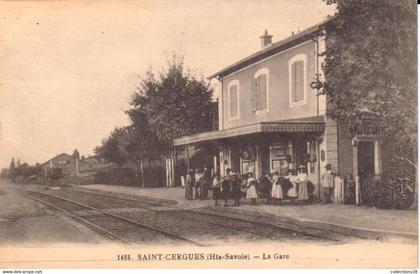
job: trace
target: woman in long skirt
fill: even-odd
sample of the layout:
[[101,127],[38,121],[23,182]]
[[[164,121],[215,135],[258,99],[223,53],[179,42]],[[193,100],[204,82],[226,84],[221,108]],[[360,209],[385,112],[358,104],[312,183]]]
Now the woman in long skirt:
[[202,190],[201,187],[201,182],[203,178],[203,173],[200,169],[196,169],[195,174],[195,193],[194,198],[196,199],[200,199],[201,197]]
[[272,182],[273,182],[272,186],[272,190],[271,194],[273,201],[274,206],[275,205],[277,201],[277,205],[280,205],[281,201],[282,198],[283,200],[283,195],[282,186],[280,180],[281,176],[280,178],[279,171],[278,173],[277,171],[273,173],[273,177]]
[[291,204],[295,204],[295,201],[298,196],[297,191],[297,176],[292,173],[291,174],[286,176],[285,178],[289,180],[289,181],[292,185],[292,187],[288,189],[287,194],[287,196],[290,200]]
[[300,202],[301,203],[305,203],[307,202],[309,198],[308,189],[308,180],[307,175],[305,172],[305,168],[303,165],[299,167],[299,171],[297,177],[297,181],[299,185],[299,188],[298,199]]
[[195,185],[195,181],[194,172],[191,168],[187,173],[186,180],[186,192],[185,194],[186,198],[190,200],[193,199],[193,186]]
[[252,172],[250,172],[248,173],[247,186],[247,198],[251,199],[252,205],[256,205],[257,195],[256,186],[257,182]]

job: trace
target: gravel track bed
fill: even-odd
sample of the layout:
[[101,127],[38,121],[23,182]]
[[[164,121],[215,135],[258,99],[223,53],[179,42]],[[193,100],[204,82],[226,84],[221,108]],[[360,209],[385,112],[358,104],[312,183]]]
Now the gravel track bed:
[[178,210],[173,211],[143,212],[127,212],[121,211],[119,214],[131,219],[140,221],[149,225],[174,233],[196,240],[200,239],[204,241],[215,240],[222,240],[227,242],[232,241],[255,241],[266,240],[283,241],[281,242],[299,240],[325,242],[325,239],[304,235],[288,230],[280,229],[261,224],[262,225],[255,224],[226,217],[221,217],[205,215],[189,211]]
[[[156,231],[149,230],[149,229],[140,227],[134,224],[96,211],[87,209],[84,206],[39,193],[31,193],[31,196],[50,203],[86,220],[102,228],[107,230],[124,239],[132,243],[150,243],[150,244],[158,242],[171,243],[180,242],[175,240]],[[71,200],[82,203],[82,201],[75,199],[71,199]],[[64,195],[56,195],[65,198],[70,199],[70,197],[64,197]],[[112,238],[112,235],[104,234],[108,237]],[[87,202],[86,205],[93,206]]]
[[[80,191],[68,188],[64,188],[57,190],[49,190],[48,193],[89,205],[96,208],[103,209],[158,229],[190,239],[200,241],[204,243],[210,243],[214,241],[221,241],[225,242],[236,241],[263,241],[261,240],[289,242],[298,241],[309,241],[324,242],[327,240],[321,238],[313,237],[292,231],[273,227],[269,225],[254,223],[222,216],[215,216],[188,210],[165,209],[155,210],[150,207],[150,202],[136,201],[132,201],[106,195],[89,192]],[[156,241],[156,233],[149,238],[144,238],[133,230],[132,234],[133,238],[138,237],[145,240]],[[90,213],[86,213],[84,218],[89,217]],[[127,227],[127,232],[132,230]],[[144,229],[137,228],[139,231]],[[158,203],[156,207],[161,206]]]
[[[49,190],[45,192],[55,195],[83,203],[99,209],[109,209],[122,208],[141,207],[145,207],[145,203],[138,201],[132,201],[121,199],[117,197],[113,197],[107,196],[100,194],[96,194],[80,191],[74,190],[67,188],[56,190]],[[158,203],[156,206],[160,206]]]

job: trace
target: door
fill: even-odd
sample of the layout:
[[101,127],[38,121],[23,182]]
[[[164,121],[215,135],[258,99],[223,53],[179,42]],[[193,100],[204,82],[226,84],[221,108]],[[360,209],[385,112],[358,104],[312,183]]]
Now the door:
[[296,170],[298,170],[301,165],[305,166],[306,169],[305,155],[307,154],[307,149],[306,142],[302,140],[300,142],[296,143],[295,148],[296,153],[295,156]]
[[373,205],[376,193],[375,188],[376,188],[374,178],[375,178],[374,167],[374,142],[359,142],[358,147],[358,172],[360,180],[360,187],[362,202],[364,204]]

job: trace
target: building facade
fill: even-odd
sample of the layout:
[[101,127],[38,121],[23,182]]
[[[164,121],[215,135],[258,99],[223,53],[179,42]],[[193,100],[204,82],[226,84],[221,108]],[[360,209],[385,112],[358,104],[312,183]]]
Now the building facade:
[[83,160],[76,159],[70,155],[65,153],[61,153],[52,158],[44,163],[40,165],[40,169],[45,173],[48,169],[58,168],[62,170],[62,174],[66,177],[79,175],[78,173],[92,168],[92,164],[89,163]]
[[[318,76],[322,78],[322,52],[326,49],[322,27],[327,21],[273,44],[267,30],[261,38],[261,50],[209,76],[220,80],[222,91],[219,100],[219,130],[181,137],[175,140],[175,145],[180,153],[189,157],[200,147],[212,146],[212,160],[205,163],[223,176],[226,169],[230,168],[241,173],[253,172],[259,178],[274,171],[282,173],[286,170],[294,171],[300,166],[305,166],[310,180],[315,186],[314,195],[321,196],[320,177],[329,163],[337,175],[344,176],[351,173],[358,181],[360,177],[368,178],[381,175],[381,156],[380,138],[375,136],[350,136],[343,127],[326,117],[327,99],[311,86]],[[357,185],[360,194],[360,185],[357,181]]]

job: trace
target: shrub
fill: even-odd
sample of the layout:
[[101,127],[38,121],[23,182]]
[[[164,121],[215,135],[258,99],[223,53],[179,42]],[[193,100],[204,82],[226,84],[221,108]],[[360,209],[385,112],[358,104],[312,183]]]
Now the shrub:
[[392,208],[401,209],[405,209],[409,208],[412,204],[414,200],[414,181],[407,178],[401,178],[393,176],[388,175],[383,177],[380,183],[376,197],[375,206],[379,208],[383,208],[387,209]]
[[127,168],[111,168],[113,169],[108,169],[102,170],[97,172],[94,179],[94,182],[98,184],[102,184],[125,185],[137,185],[137,179],[135,174],[131,169]]

